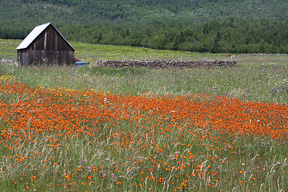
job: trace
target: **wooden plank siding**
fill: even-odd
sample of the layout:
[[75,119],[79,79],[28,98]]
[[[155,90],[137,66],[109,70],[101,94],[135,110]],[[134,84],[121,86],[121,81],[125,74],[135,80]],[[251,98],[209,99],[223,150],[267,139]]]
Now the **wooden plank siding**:
[[61,65],[65,64],[67,65],[74,64],[74,51],[72,47],[68,44],[54,27],[53,25],[49,25],[29,46],[25,49],[20,49],[16,52],[18,52],[18,62],[21,65],[44,64],[56,64]]

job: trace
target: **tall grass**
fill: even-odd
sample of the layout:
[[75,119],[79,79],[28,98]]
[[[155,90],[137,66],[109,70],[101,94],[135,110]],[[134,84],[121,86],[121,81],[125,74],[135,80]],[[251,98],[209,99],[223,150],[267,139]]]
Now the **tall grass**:
[[251,100],[255,101],[259,101],[287,103],[288,99],[287,95],[288,91],[288,79],[287,77],[288,69],[287,65],[275,64],[256,64],[248,66],[240,63],[238,66],[232,68],[202,69],[166,70],[150,70],[143,68],[134,68],[112,69],[96,67],[21,67],[2,65],[3,71],[16,77],[19,81],[35,86],[55,88],[56,87],[65,87],[71,89],[92,89],[102,92],[108,91],[117,94],[117,93],[137,95],[145,93],[164,95],[173,94],[191,94],[205,92],[214,95],[224,95],[229,97],[238,98],[247,101]]

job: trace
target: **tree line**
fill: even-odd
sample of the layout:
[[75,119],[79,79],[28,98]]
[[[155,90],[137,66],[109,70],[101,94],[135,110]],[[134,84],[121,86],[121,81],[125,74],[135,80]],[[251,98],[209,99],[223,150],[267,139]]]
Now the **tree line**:
[[[96,24],[75,24],[53,23],[66,39],[75,41],[99,44],[124,45],[144,47],[158,49],[178,50],[196,52],[205,52],[220,53],[218,52],[233,53],[288,53],[288,20],[279,20],[275,21],[269,20],[253,20],[229,18],[220,21],[216,20],[202,24],[195,24],[191,22],[173,23],[160,22],[140,23],[116,23],[108,22]],[[0,29],[0,38],[15,39],[22,39],[36,26],[31,23],[28,25],[20,24],[18,25],[4,25]]]
[[216,53],[220,52],[245,53],[288,53],[288,21],[284,20],[273,21],[269,20],[250,20],[230,18],[219,21],[216,20],[199,25],[187,22],[179,23],[167,23],[155,22],[143,24],[110,24],[82,25],[64,25],[59,28],[67,39],[84,42],[99,44],[105,44],[124,45],[144,47],[160,49],[178,50],[196,52],[211,52]]

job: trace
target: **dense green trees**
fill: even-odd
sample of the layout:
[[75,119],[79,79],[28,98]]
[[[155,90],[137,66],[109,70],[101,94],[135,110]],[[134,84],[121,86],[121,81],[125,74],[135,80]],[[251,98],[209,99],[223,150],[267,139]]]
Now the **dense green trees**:
[[[159,49],[182,50],[186,51],[207,52],[226,52],[253,53],[257,52],[266,53],[288,53],[288,21],[273,21],[234,19],[233,24],[229,23],[231,19],[222,19],[224,20],[208,22],[202,25],[195,25],[189,22],[177,23],[161,23],[157,22],[133,24],[133,23],[104,23],[90,25],[54,23],[64,36],[69,40],[101,44],[108,44],[138,46]],[[23,38],[37,25],[30,24],[26,26],[18,23],[17,27],[9,25],[3,25],[0,29],[0,38]]]
[[113,23],[109,24],[96,24],[92,26],[88,25],[75,25],[63,26],[59,28],[66,38],[73,40],[93,43],[123,45],[140,46],[158,49],[166,49],[205,52],[230,52],[253,53],[257,52],[266,53],[288,53],[288,25],[287,21],[270,21],[250,20],[234,19],[233,24],[229,23],[231,19],[225,19],[220,21],[214,21],[201,25],[195,25],[192,23],[161,23],[157,22],[153,23],[131,24],[124,23],[118,24]]
[[47,22],[53,22],[68,40],[72,40],[93,43],[140,46],[158,49],[165,49],[207,52],[235,52],[250,53],[254,52],[277,53],[288,53],[288,26],[287,13],[288,1],[284,0],[164,0],[121,0],[121,2],[114,0],[19,0],[10,1],[5,0],[0,0],[0,38],[23,38],[32,30],[34,26]]

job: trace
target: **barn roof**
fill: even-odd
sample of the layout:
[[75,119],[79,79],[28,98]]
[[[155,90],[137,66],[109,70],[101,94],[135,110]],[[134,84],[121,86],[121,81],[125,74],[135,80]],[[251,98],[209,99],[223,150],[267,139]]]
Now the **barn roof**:
[[50,21],[49,23],[47,23],[40,25],[36,26],[27,36],[19,45],[16,49],[18,50],[21,49],[25,49],[40,35],[48,26],[52,25],[53,27],[65,41],[73,50],[75,50],[64,37]]

